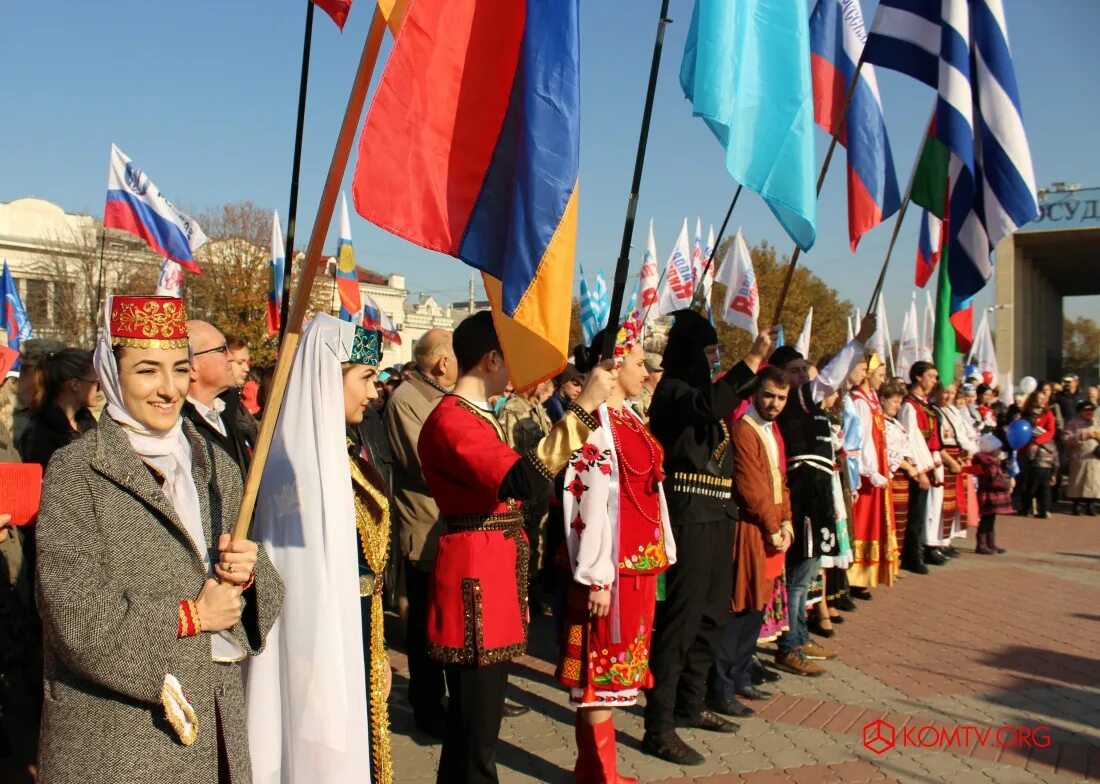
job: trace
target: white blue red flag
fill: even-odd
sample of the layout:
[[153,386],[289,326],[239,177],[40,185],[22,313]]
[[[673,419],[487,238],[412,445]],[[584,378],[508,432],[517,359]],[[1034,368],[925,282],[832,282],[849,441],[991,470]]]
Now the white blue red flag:
[[368,295],[362,309],[361,326],[369,330],[381,330],[382,324],[382,312],[373,299]]
[[285,250],[281,227],[277,211],[273,212],[270,267],[270,289],[268,294],[267,315],[267,326],[269,335],[277,334],[280,330],[284,282],[285,278]]
[[934,214],[926,210],[922,214],[915,270],[915,282],[918,287],[924,288],[940,260],[943,222]]
[[[18,290],[7,262],[5,260],[0,281],[0,329],[4,329],[7,334],[7,344],[9,348],[18,351],[23,340],[33,339],[33,331],[29,317],[19,295]],[[18,360],[13,367],[18,367]]]
[[201,270],[194,259],[194,252],[208,239],[194,220],[173,206],[147,176],[116,146],[112,144],[104,218],[104,227],[123,230],[141,238],[160,256],[176,262],[191,272],[201,275]]
[[659,315],[666,315],[690,306],[693,296],[693,284],[694,280],[688,236],[687,218],[685,218],[676,243],[667,263],[665,281],[660,292],[658,310]]
[[162,263],[154,296],[182,297],[183,279],[183,269],[178,263],[166,258]]
[[912,0],[880,0],[867,44],[866,61],[900,71],[939,90],[935,116],[935,138],[951,152],[948,237],[945,243],[952,299],[963,301],[977,293],[992,276],[991,250],[1003,238],[1039,215],[1033,167],[1024,127],[1002,0],[944,0],[935,3]]
[[[839,140],[847,148],[848,213],[851,250],[855,250],[862,235],[898,210],[900,203],[900,196],[875,73],[872,66],[863,64],[853,92]],[[867,38],[859,0],[819,0],[810,19],[811,65],[813,79],[815,120],[827,133],[834,134],[840,124],[845,101]]]

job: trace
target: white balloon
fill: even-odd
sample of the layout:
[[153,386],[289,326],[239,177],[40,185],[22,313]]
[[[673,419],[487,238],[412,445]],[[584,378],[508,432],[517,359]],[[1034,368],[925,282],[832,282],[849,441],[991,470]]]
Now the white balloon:
[[1031,394],[1038,388],[1038,382],[1034,377],[1026,376],[1020,380],[1020,389],[1026,396]]

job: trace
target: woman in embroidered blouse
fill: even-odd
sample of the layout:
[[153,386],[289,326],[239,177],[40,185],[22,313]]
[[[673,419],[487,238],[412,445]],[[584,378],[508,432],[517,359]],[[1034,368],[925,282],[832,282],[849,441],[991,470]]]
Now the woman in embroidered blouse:
[[254,777],[257,782],[304,780],[392,784],[393,775],[387,704],[391,674],[383,639],[381,592],[390,539],[388,490],[381,474],[370,462],[354,430],[378,395],[375,382],[381,357],[381,334],[320,313],[305,331],[294,363],[258,497],[255,532],[289,586],[283,614],[272,634],[270,647],[250,667],[246,688]]
[[[574,454],[566,471],[563,501],[567,544],[574,579],[568,593],[558,678],[570,691],[570,703],[577,708],[576,727],[578,757],[574,772],[577,781],[632,784],[636,779],[617,776],[614,722],[610,708],[635,705],[639,689],[650,687],[649,652],[658,588],[658,575],[675,562],[675,550],[662,485],[662,448],[625,400],[638,395],[647,376],[636,310],[620,330],[614,355],[621,362],[614,393],[598,411],[601,427],[593,432],[582,449]],[[604,333],[599,333],[588,351],[578,351],[578,369],[596,365]]]

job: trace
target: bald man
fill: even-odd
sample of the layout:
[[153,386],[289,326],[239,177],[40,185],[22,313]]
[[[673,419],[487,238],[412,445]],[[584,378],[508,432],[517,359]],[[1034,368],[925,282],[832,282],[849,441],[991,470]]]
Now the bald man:
[[188,396],[182,412],[196,427],[200,433],[217,447],[223,449],[237,463],[243,478],[247,473],[253,447],[239,425],[239,394],[224,394],[235,387],[235,379],[229,360],[226,338],[218,329],[205,321],[191,320],[187,322],[192,359]]

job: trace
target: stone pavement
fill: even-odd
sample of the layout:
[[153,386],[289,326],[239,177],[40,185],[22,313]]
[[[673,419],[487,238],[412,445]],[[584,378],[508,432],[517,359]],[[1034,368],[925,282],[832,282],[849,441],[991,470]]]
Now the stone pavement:
[[[1010,551],[1000,556],[975,556],[972,539],[961,543],[962,556],[925,577],[909,575],[848,614],[828,644],[841,652],[823,678],[782,677],[772,701],[756,704],[760,715],[741,722],[741,733],[732,736],[683,730],[682,737],[708,757],[704,765],[683,769],[641,753],[641,707],[618,711],[620,772],[645,782],[719,784],[899,781],[904,782],[1064,782],[1100,780],[1100,517],[1056,516],[1046,521],[1003,516],[998,522],[998,542]],[[555,651],[549,620],[540,618],[533,626],[530,654],[515,665],[509,698],[532,708],[527,715],[504,722],[498,754],[501,782],[571,782],[574,758],[573,715],[553,678]],[[396,781],[434,782],[440,747],[414,730],[406,700],[407,670],[398,644],[391,655],[398,670],[391,699]]]

